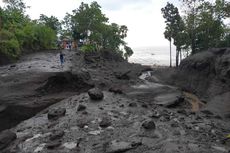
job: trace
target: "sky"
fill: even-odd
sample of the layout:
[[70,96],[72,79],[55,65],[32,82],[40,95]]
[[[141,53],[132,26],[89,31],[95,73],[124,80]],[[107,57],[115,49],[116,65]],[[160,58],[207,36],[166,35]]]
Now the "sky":
[[[128,35],[126,41],[130,47],[134,48],[135,47],[161,46],[168,46],[169,42],[165,39],[163,34],[165,26],[164,20],[161,13],[161,8],[165,6],[168,0],[97,0],[98,4],[102,7],[102,11],[109,19],[110,23],[114,22],[120,25],[125,25],[129,28]],[[72,10],[78,8],[81,2],[89,3],[94,0],[24,0],[27,6],[30,6],[26,13],[33,19],[39,19],[40,14],[44,14],[48,16],[52,15],[58,17],[61,21],[67,12],[72,14]],[[176,3],[177,0],[170,0],[171,3]],[[1,0],[0,3],[1,7],[3,5]]]

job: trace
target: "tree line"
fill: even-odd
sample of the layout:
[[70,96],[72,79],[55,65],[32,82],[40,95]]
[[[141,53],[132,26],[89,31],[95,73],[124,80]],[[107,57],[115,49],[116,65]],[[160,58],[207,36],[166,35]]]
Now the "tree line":
[[[168,2],[166,6],[161,9],[163,16],[165,19],[166,26],[164,34],[165,38],[169,40],[170,44],[170,55],[171,53],[171,45],[172,41],[176,48],[176,67],[179,63],[179,57],[181,60],[182,51],[188,55],[197,53],[211,48],[226,47],[230,47],[230,26],[226,23],[226,19],[230,18],[230,2],[223,0],[215,0],[215,2],[211,2],[207,0],[180,0],[182,6],[181,11],[183,15],[180,15],[179,9],[171,3]],[[172,66],[171,55],[170,56],[170,66]]]
[[12,59],[17,59],[21,54],[36,51],[52,49],[57,49],[57,41],[67,37],[74,41],[78,44],[79,40],[87,42],[82,48],[82,50],[87,51],[99,51],[105,49],[107,49],[118,53],[127,59],[127,58],[133,54],[133,52],[131,48],[127,46],[127,44],[124,40],[127,35],[128,30],[127,26],[123,25],[119,25],[115,23],[109,23],[109,19],[103,14],[101,10],[101,6],[96,2],[92,2],[91,4],[87,4],[82,2],[80,6],[72,11],[72,14],[66,13],[66,15],[62,21],[60,21],[54,16],[49,17],[43,14],[41,14],[39,19],[33,20],[27,15],[25,13],[27,7],[23,0],[2,0],[6,5],[4,8],[0,7],[0,56],[5,56]]

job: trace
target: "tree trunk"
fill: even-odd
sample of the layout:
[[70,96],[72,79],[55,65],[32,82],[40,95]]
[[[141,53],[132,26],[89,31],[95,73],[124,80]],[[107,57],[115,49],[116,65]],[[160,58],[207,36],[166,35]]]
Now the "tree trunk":
[[176,67],[178,67],[179,63],[179,50],[180,49],[176,48]]
[[171,39],[170,41],[170,67],[172,67],[172,54],[171,43]]
[[180,53],[180,64],[182,60],[182,54],[181,49],[179,53]]

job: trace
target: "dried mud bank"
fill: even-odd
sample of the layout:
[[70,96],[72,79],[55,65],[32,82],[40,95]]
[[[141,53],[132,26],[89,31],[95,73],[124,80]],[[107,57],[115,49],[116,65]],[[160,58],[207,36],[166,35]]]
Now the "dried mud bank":
[[[230,81],[230,48],[222,48],[220,49],[211,49],[207,51],[202,52],[189,57],[182,61],[178,69],[159,69],[153,72],[154,76],[157,76],[166,82],[172,84],[181,88],[182,90],[192,92],[200,98],[203,103],[207,103],[205,109],[217,114],[225,118],[229,118],[230,114]],[[166,76],[165,74],[166,70],[168,72]]]
[[[194,95],[184,92],[176,86],[168,85],[163,78],[153,69],[136,64],[130,64],[116,56],[112,56],[109,52],[100,55],[90,54],[84,55],[74,52],[66,52],[67,61],[64,68],[58,68],[58,61],[52,63],[46,62],[56,56],[53,53],[48,54],[49,58],[39,64],[46,63],[45,69],[34,69],[29,78],[24,78],[24,84],[11,83],[12,92],[15,87],[22,87],[30,81],[32,85],[24,90],[31,95],[35,95],[39,97],[39,105],[41,100],[55,98],[58,102],[41,111],[33,117],[22,122],[9,130],[0,133],[0,148],[3,153],[47,152],[64,153],[119,153],[123,152],[130,153],[168,153],[174,152],[187,153],[207,153],[228,152],[230,148],[229,141],[227,136],[230,132],[229,128],[230,124],[216,114],[209,111],[200,111],[200,100]],[[5,100],[4,104],[11,102],[15,102],[16,95],[19,97],[23,95],[21,92],[17,92],[10,100],[10,96],[0,96]],[[31,63],[30,59],[45,57],[48,55],[44,54],[30,57],[23,65],[27,67],[26,63]],[[36,77],[32,75],[35,71],[42,75]],[[17,74],[10,71],[7,75],[11,73],[12,77]],[[32,100],[34,96],[27,96],[28,99]],[[33,105],[30,100],[26,102]],[[40,73],[45,71],[49,73]],[[6,79],[3,74],[2,78]],[[169,70],[166,74],[170,74]]]

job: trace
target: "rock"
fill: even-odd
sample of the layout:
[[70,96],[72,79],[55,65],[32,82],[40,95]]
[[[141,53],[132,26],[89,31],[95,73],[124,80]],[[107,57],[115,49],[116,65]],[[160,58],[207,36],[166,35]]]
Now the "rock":
[[54,140],[62,138],[64,135],[65,134],[63,130],[55,130],[55,132],[54,130],[50,136],[50,140]]
[[153,120],[149,119],[150,120],[147,120],[142,123],[142,127],[145,129],[150,130],[155,130],[156,126]]
[[124,106],[124,104],[121,104],[119,107],[123,108]]
[[211,116],[215,115],[209,110],[202,110],[201,112],[207,115]]
[[61,145],[61,141],[59,140],[60,141],[56,141],[48,142],[46,145],[46,147],[49,149],[53,149],[60,146]]
[[91,64],[95,63],[96,66],[97,61],[100,61],[101,60],[100,57],[101,59],[100,55],[92,52],[93,53],[84,53],[84,60],[86,64]]
[[110,146],[106,149],[106,153],[121,153],[125,152],[134,148],[132,145],[132,143],[128,142],[126,142],[114,140],[115,141],[113,141],[108,145]]
[[88,112],[87,111],[83,111],[82,114],[84,115],[88,115]]
[[86,109],[86,106],[81,104],[80,103],[77,109],[77,111],[82,111]]
[[9,130],[4,130],[6,131],[2,131],[0,134],[0,150],[4,149],[6,147],[13,141],[17,138],[16,134],[13,132]]
[[14,65],[10,65],[10,68],[12,68],[16,67],[15,63]]
[[90,131],[89,134],[92,135],[98,135],[102,132],[99,130],[95,130],[97,131]]
[[64,147],[68,149],[73,149],[77,147],[77,143],[73,142],[67,142],[63,144]]
[[124,92],[119,88],[115,87],[111,87],[109,90],[109,91],[114,93],[117,94],[122,94]]
[[105,128],[111,126],[112,122],[111,124],[111,119],[108,117],[103,117],[101,121],[99,122],[99,126],[103,128]]
[[181,109],[177,111],[177,113],[185,115],[187,115],[187,111],[185,109]]
[[137,104],[135,102],[129,103],[128,107],[129,106],[130,107],[137,107]]
[[148,108],[148,106],[149,105],[145,104],[140,105],[144,108]]
[[77,118],[77,125],[79,128],[83,128],[88,125],[88,121],[89,122],[87,119],[83,118],[79,118],[78,120]]
[[155,97],[154,99],[156,104],[161,106],[168,107],[174,107],[178,105],[185,100],[184,99],[182,96],[182,93],[178,92],[174,92],[172,93],[162,94]]
[[88,92],[88,94],[92,100],[102,100],[104,96],[103,92],[99,89],[97,88],[92,88],[94,89],[90,89]]
[[49,110],[48,115],[48,119],[58,119],[60,117],[64,116],[66,112],[66,109],[64,108],[54,108],[56,109]]
[[159,112],[157,111],[155,111],[151,113],[149,117],[156,118],[160,118],[161,116]]
[[117,79],[124,80],[129,80],[130,78],[130,76],[128,74],[132,71],[130,70],[126,70],[128,71],[125,71],[121,72],[123,71],[115,72],[114,73],[114,74]]

